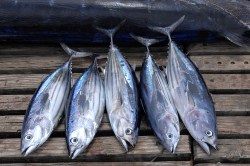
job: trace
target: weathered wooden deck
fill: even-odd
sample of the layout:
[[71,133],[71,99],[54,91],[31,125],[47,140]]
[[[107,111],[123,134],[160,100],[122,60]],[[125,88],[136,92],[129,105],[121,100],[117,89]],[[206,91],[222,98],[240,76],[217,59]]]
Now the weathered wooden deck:
[[[34,153],[27,157],[21,156],[19,147],[20,145],[20,133],[23,119],[27,105],[32,95],[42,79],[64,62],[68,58],[61,48],[57,45],[8,44],[0,43],[0,164],[11,165],[87,165],[91,164],[108,166],[115,165],[133,165],[137,166],[142,165],[155,165],[159,166],[168,165],[195,165],[199,166],[210,165],[221,165],[250,164],[250,52],[250,48],[239,48],[227,42],[221,42],[213,44],[209,44],[205,46],[201,44],[197,44],[190,46],[186,49],[189,53],[190,57],[200,70],[211,93],[216,106],[219,135],[219,150],[215,151],[209,156],[202,151],[188,134],[187,130],[183,126],[181,132],[181,139],[177,148],[176,154],[170,154],[164,150],[153,134],[144,117],[142,120],[139,139],[135,148],[128,153],[124,153],[123,149],[115,138],[108,121],[107,115],[104,116],[103,122],[93,142],[86,151],[81,156],[74,160],[69,159],[67,152],[63,121],[54,132],[50,139]],[[144,47],[120,47],[121,50],[131,64],[137,64],[138,76],[144,53]],[[90,63],[90,59],[84,58],[74,60],[73,70],[75,79]],[[152,52],[159,65],[165,65],[166,59],[166,47],[152,47]],[[85,47],[86,50],[92,50],[104,55],[108,52],[108,47]],[[99,65],[105,65],[105,59],[99,61]]]

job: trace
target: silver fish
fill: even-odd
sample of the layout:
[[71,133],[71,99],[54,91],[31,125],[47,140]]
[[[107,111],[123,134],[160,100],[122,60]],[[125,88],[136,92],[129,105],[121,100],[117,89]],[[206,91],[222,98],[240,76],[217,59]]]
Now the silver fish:
[[96,58],[94,58],[93,62],[89,68],[82,74],[72,89],[70,97],[70,101],[68,109],[66,113],[66,131],[67,145],[69,153],[70,158],[74,159],[75,158],[86,149],[93,139],[101,123],[105,107],[105,94],[103,82],[98,72]]
[[122,144],[126,151],[128,151],[128,145],[135,146],[137,140],[139,129],[139,111],[140,113],[139,104],[139,98],[136,78],[134,73],[130,66],[126,60],[122,55],[118,49],[113,43],[113,37],[114,33],[118,30],[122,23],[113,29],[106,30],[101,28],[96,28],[99,30],[107,34],[111,39],[111,43],[108,56],[108,60],[105,69],[105,84],[106,106],[111,126],[117,138]]
[[34,151],[44,143],[49,137],[61,118],[66,105],[65,106],[71,87],[71,78],[72,58],[77,55],[73,52],[71,52],[71,56],[67,62],[66,62],[51,74],[44,79],[35,93],[32,98],[26,112],[23,124],[21,135],[21,151],[24,156],[28,155]]
[[149,51],[149,46],[159,41],[158,40],[152,39],[148,39],[132,35],[131,36],[135,39],[147,47],[146,57],[143,63],[140,75],[141,94],[145,111],[151,126],[154,131],[155,135],[157,136],[161,143],[169,152],[174,153],[178,143],[180,136],[179,121],[177,111],[174,104],[172,97],[169,90],[168,84],[166,78],[166,74],[160,70],[152,57],[152,55]]
[[170,26],[165,28],[155,27],[150,28],[164,34],[169,37],[169,50],[167,71],[168,79],[170,90],[174,100],[176,107],[183,122],[189,132],[192,136],[200,145],[204,149],[207,154],[210,154],[210,149],[209,145],[217,149],[217,131],[216,114],[213,102],[203,79],[198,70],[195,66],[188,58],[176,45],[171,39],[170,34],[184,19],[183,17]]

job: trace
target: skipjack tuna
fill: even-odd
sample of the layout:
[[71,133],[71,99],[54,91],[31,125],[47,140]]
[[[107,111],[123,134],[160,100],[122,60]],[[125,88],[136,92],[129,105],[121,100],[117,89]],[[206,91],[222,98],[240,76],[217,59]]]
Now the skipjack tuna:
[[140,112],[139,103],[139,98],[137,86],[137,81],[134,72],[126,60],[122,55],[118,49],[113,43],[113,36],[114,34],[124,22],[124,21],[113,29],[108,29],[96,28],[105,33],[111,38],[111,42],[109,51],[108,56],[108,60],[105,69],[105,84],[106,106],[110,122],[113,130],[117,138],[122,144],[126,151],[128,151],[129,145],[134,146],[136,145],[139,129],[139,116]]
[[[187,16],[182,26],[178,28],[178,32],[184,32],[197,31],[207,31],[216,32],[233,42],[242,46],[250,46],[250,39],[246,32],[250,30],[250,1],[244,0],[156,0],[152,1],[146,0],[78,0],[71,1],[67,0],[48,0],[44,1],[30,0],[5,0],[0,2],[1,9],[0,16],[0,28],[1,38],[11,38],[12,36],[22,38],[26,35],[26,38],[31,38],[33,33],[34,38],[46,36],[48,40],[57,40],[59,35],[63,39],[67,36],[72,39],[72,37],[76,38],[85,34],[86,37],[95,32],[91,25],[96,24],[104,26],[108,26],[112,23],[126,19],[127,23],[123,29],[126,32],[131,32],[135,33],[143,31],[146,32],[146,26],[159,26],[164,27],[172,23],[183,15]],[[89,40],[94,39],[90,36]]]
[[209,145],[217,149],[217,126],[215,109],[210,95],[203,79],[198,70],[195,66],[188,58],[176,45],[172,40],[169,34],[184,20],[184,16],[168,27],[163,28],[159,27],[150,27],[154,30],[163,33],[169,37],[169,51],[167,69],[167,74],[168,78],[169,88],[173,97],[175,105],[184,124],[189,132],[192,136],[209,155],[210,151]]
[[75,158],[86,149],[93,139],[101,123],[105,107],[105,94],[103,82],[99,74],[97,65],[97,61],[96,56],[98,56],[94,54],[90,56],[93,58],[93,62],[85,72],[80,76],[78,80],[75,84],[71,91],[68,108],[66,112],[66,135],[67,145],[69,153],[70,158],[74,159]]
[[152,57],[152,55],[149,51],[149,46],[159,41],[158,40],[152,39],[148,39],[132,35],[132,37],[147,47],[146,57],[143,63],[140,75],[141,94],[144,108],[148,119],[153,130],[155,134],[159,139],[161,143],[169,152],[174,153],[180,138],[180,134],[178,114],[176,109],[171,95],[169,89],[165,73],[159,69],[157,65]]
[[69,94],[71,87],[71,74],[72,58],[80,56],[88,56],[85,54],[75,54],[73,51],[68,61],[66,62],[51,74],[44,79],[35,93],[32,98],[26,112],[23,124],[21,135],[21,151],[23,155],[27,156],[39,147],[48,139],[51,134],[53,130],[57,125],[63,114]]

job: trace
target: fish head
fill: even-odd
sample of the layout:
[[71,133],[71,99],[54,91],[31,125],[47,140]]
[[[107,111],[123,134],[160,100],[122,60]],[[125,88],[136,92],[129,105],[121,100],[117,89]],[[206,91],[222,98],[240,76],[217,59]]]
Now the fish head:
[[87,140],[87,137],[85,129],[82,127],[77,127],[79,128],[75,128],[72,132],[69,133],[67,142],[68,146],[69,156],[71,159],[74,159],[81,153],[86,149],[87,143],[86,144]]
[[117,127],[118,131],[118,135],[117,135],[119,138],[125,149],[128,151],[128,143],[132,146],[134,147],[137,141],[138,133],[139,130],[136,124],[134,123],[129,122],[127,119],[122,118],[118,120],[120,121],[119,122]]
[[157,133],[155,134],[159,137],[162,144],[170,153],[174,153],[175,151],[180,138],[180,134],[179,125],[178,117],[174,117],[169,114],[164,118],[162,118],[162,119],[158,121],[159,129],[161,130],[160,133],[155,132]]
[[21,136],[21,151],[24,156],[26,156],[33,152],[34,151],[46,141],[50,135],[53,127],[50,121],[50,120],[45,117],[38,117],[33,120],[34,119],[30,119],[25,123],[24,124]]
[[206,113],[210,112],[203,109],[198,109],[200,110],[195,110],[191,111],[191,116],[189,116],[190,125],[191,132],[189,133],[193,133],[192,135],[195,139],[205,151],[208,154],[210,154],[210,150],[209,146],[211,146],[215,149],[217,149],[217,133],[216,120],[214,116],[208,116],[208,114]]

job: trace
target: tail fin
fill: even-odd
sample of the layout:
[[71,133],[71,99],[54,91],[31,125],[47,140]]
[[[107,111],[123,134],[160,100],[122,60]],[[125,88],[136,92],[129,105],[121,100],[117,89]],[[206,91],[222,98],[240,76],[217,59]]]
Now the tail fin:
[[112,46],[113,44],[113,37],[114,35],[118,30],[125,22],[127,20],[124,20],[115,27],[111,29],[106,29],[98,27],[95,27],[97,30],[105,34],[110,37]]
[[71,60],[73,58],[84,57],[90,56],[94,53],[90,52],[78,52],[70,48],[64,43],[60,43],[60,44],[63,49],[70,57]]
[[163,41],[161,40],[154,39],[144,38],[139,36],[133,35],[135,34],[130,33],[130,36],[143,45],[146,46],[148,53],[149,51],[149,46],[152,46],[150,45]]
[[183,16],[178,20],[169,26],[167,27],[163,27],[149,26],[148,28],[154,31],[156,31],[168,36],[170,41],[171,41],[170,34],[184,21],[185,15]]
[[224,32],[223,34],[225,38],[226,38],[230,41],[234,43],[239,46],[244,47],[249,47],[250,45],[250,38],[244,36],[239,33],[235,32],[237,33],[233,32]]

